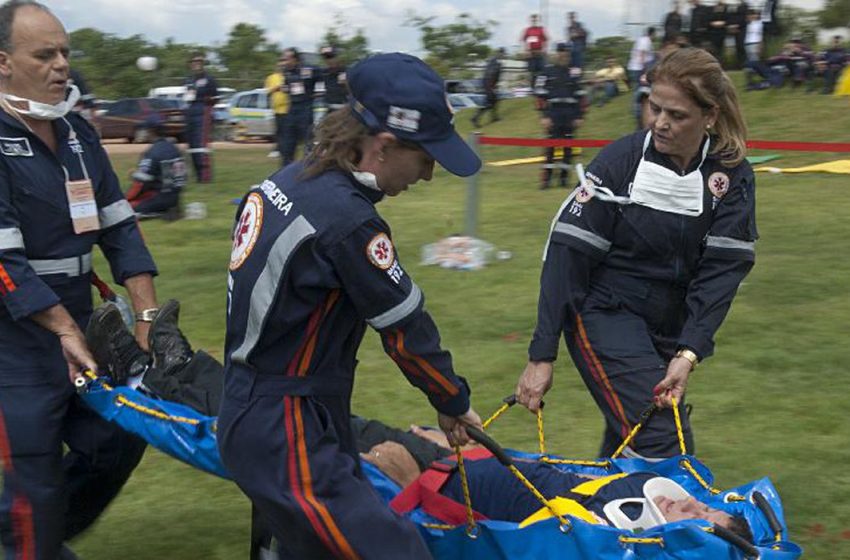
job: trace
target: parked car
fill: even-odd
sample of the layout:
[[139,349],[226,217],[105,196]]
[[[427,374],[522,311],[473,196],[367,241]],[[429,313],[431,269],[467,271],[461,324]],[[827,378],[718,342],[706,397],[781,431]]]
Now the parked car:
[[155,112],[159,113],[163,120],[167,136],[175,137],[179,142],[185,141],[186,123],[184,112],[180,107],[180,102],[172,99],[148,98],[128,98],[106,103],[97,108],[95,116],[95,122],[103,139],[127,138],[129,142],[140,141],[147,135],[139,131],[138,126],[146,117]]
[[[259,139],[274,140],[276,133],[274,113],[270,106],[267,91],[261,88],[234,93],[229,102],[229,113],[224,138],[231,141],[235,140],[252,138]],[[318,92],[313,107],[313,121],[315,125],[323,118],[327,111],[326,107],[321,97],[322,92]]]
[[275,137],[275,121],[273,112],[269,105],[267,92],[261,88],[238,92],[231,97],[229,103],[229,116],[227,122],[227,129],[225,137],[229,140],[236,140],[242,138],[263,138],[271,140]]

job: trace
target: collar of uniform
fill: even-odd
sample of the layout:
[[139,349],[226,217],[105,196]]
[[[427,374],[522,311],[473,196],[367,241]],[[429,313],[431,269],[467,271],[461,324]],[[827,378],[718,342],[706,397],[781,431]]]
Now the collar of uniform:
[[365,182],[355,174],[349,173],[352,184],[372,202],[375,203],[380,202],[386,194],[377,187],[377,182]]
[[[12,115],[0,108],[0,120],[4,124],[12,127],[29,135],[34,136],[31,130],[22,122]],[[70,128],[66,121],[67,117],[61,118],[51,121],[53,125],[55,134],[56,132],[57,141],[62,142],[68,138]]]
[[[673,163],[669,156],[656,150],[654,146],[654,142],[650,142],[645,155],[647,160],[664,166],[679,173],[681,173],[677,166]],[[711,137],[707,136],[700,145],[696,154],[688,164],[682,174],[690,173],[697,169],[700,165],[702,157],[702,151],[706,141],[712,141]],[[707,162],[717,158],[716,154],[712,154],[710,148],[705,160]],[[639,141],[642,146],[645,136],[640,136]]]

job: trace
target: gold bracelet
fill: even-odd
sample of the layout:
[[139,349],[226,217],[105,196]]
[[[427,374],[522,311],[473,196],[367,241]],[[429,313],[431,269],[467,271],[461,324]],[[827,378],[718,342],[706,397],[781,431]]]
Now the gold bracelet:
[[696,353],[691,350],[686,348],[682,348],[676,353],[675,357],[680,357],[685,359],[689,361],[691,365],[691,370],[695,370],[699,362],[699,359]]
[[159,308],[148,308],[136,313],[135,314],[135,320],[138,322],[152,322],[156,316],[159,311]]

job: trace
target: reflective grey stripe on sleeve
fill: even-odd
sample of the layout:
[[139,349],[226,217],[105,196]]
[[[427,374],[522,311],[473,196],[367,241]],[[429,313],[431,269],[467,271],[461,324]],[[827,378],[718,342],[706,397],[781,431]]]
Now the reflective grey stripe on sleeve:
[[21,231],[17,228],[4,228],[0,230],[0,250],[20,249],[24,249],[25,247]]
[[560,222],[555,225],[554,231],[579,239],[606,253],[611,248],[611,242],[591,232],[570,224],[566,224]]
[[380,330],[398,322],[414,312],[418,307],[422,299],[422,293],[418,286],[413,282],[411,292],[403,302],[383,313],[375,317],[367,319],[367,323],[375,329]]
[[125,220],[134,216],[134,212],[129,202],[125,199],[121,199],[105,207],[100,209],[98,213],[101,229],[105,229],[122,222]]
[[41,275],[64,274],[69,277],[77,277],[92,271],[92,252],[76,257],[71,257],[56,259],[29,259],[28,263],[37,275]]
[[135,171],[132,175],[133,179],[145,182],[154,180],[154,176],[150,174],[139,171]]
[[290,258],[303,241],[312,236],[316,231],[306,218],[299,216],[279,235],[270,251],[265,266],[257,279],[251,294],[244,340],[240,346],[230,355],[233,362],[246,363],[249,354],[255,347],[258,342],[264,324],[280,285],[284,278],[287,264]]
[[730,249],[746,251],[754,253],[754,249],[755,243],[727,237],[722,237],[708,236],[706,239],[706,246],[721,249]]

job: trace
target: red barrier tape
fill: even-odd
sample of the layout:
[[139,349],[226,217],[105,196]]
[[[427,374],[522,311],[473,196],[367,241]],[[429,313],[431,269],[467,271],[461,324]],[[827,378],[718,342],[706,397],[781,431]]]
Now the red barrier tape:
[[[480,145],[518,146],[527,147],[577,147],[594,148],[603,147],[614,141],[610,140],[590,139],[544,139],[497,137],[482,136],[477,139]],[[752,140],[747,142],[747,146],[752,149],[784,151],[833,152],[850,152],[850,143],[797,142],[784,142]]]

